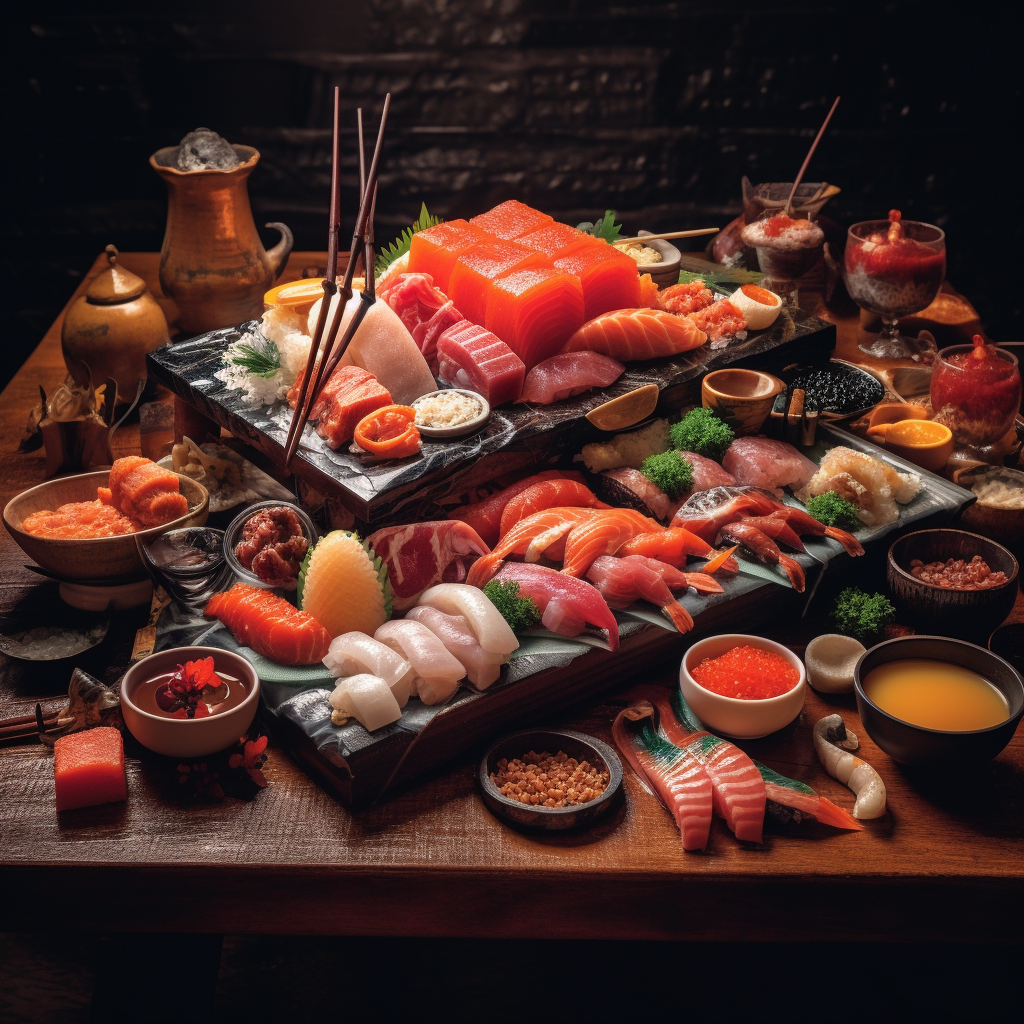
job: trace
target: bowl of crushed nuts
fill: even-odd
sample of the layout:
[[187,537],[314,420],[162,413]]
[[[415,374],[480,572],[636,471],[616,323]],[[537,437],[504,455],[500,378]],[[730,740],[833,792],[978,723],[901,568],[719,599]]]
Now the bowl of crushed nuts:
[[622,765],[614,750],[607,744],[591,736],[571,730],[527,730],[508,735],[489,749],[480,762],[478,780],[485,804],[495,815],[516,826],[536,830],[565,830],[589,826],[609,811],[622,784]]

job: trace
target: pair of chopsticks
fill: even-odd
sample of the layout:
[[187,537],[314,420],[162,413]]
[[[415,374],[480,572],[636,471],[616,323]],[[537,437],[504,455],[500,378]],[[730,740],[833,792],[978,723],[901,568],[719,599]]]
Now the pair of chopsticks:
[[615,240],[615,244],[618,245],[647,242],[653,240],[667,240],[716,234],[721,230],[717,228],[702,228],[700,229],[691,229],[665,233],[643,235]]
[[59,719],[62,711],[58,710],[43,713],[41,706],[37,704],[35,714],[4,719],[0,721],[0,743],[15,741],[22,741],[36,738],[42,733],[60,724]]
[[[349,259],[340,297],[328,327],[327,322],[335,295],[339,292],[336,277],[341,216],[340,207],[340,147],[339,124],[340,93],[337,86],[334,92],[334,106],[331,197],[327,270],[323,283],[324,294],[286,441],[284,467],[288,467],[299,445],[303,429],[322,390],[341,360],[368,309],[375,302],[373,217],[375,212],[379,160],[390,103],[390,92],[385,99],[375,148],[368,172],[365,165],[362,112],[361,107],[357,112],[361,199],[353,233]],[[361,296],[362,301],[339,339],[338,335],[347,305],[352,296],[352,285],[361,238],[366,284]]]

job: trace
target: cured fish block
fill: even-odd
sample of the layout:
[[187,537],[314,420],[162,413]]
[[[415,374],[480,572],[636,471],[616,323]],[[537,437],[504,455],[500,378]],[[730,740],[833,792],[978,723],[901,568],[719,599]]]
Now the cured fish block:
[[285,599],[269,591],[238,582],[230,590],[213,596],[204,609],[204,616],[218,618],[228,627],[239,642],[273,661],[287,665],[310,665],[321,661],[330,649],[331,635],[310,613],[298,610]]
[[584,323],[584,298],[579,279],[562,271],[544,267],[514,270],[493,281],[487,300],[484,324],[522,359],[528,369],[560,351],[565,343]]
[[188,513],[188,500],[180,493],[177,475],[146,458],[138,456],[129,456],[115,460],[110,471],[108,488],[98,488],[97,495],[101,502],[112,505],[125,515],[148,527],[163,525]]
[[56,809],[60,811],[126,800],[126,783],[122,737],[117,729],[109,727],[96,727],[57,738],[54,747],[54,769],[56,800]]
[[586,244],[592,237],[568,225],[557,222],[553,222],[520,236],[516,239],[519,243],[555,259],[567,254],[569,250],[581,244]]
[[522,360],[501,340],[483,327],[468,320],[463,320],[442,333],[437,345],[440,378],[448,383],[474,391],[482,395],[494,407],[517,400],[522,390],[526,369]]
[[596,239],[587,239],[554,261],[554,267],[579,277],[584,299],[584,318],[588,321],[608,311],[637,308],[640,304],[640,280],[635,261],[606,242]]
[[494,280],[515,270],[552,266],[550,260],[542,254],[511,241],[484,242],[466,250],[458,256],[451,274],[448,293],[457,308],[472,322],[485,326],[488,300]]
[[317,431],[333,449],[352,440],[355,426],[366,416],[380,408],[393,404],[392,396],[377,380],[372,373],[361,367],[348,365],[338,367],[331,376],[312,409],[310,418],[318,421]]
[[507,200],[489,211],[471,219],[470,224],[500,239],[507,240],[513,239],[534,230],[542,225],[553,221],[552,217],[516,200]]
[[672,356],[704,345],[708,337],[686,317],[681,317],[659,310],[640,308],[636,309],[622,309],[606,313],[584,324],[567,342],[563,351],[589,350],[602,353],[624,362]]
[[452,270],[459,255],[471,247],[489,240],[486,232],[464,220],[452,220],[427,228],[413,235],[409,250],[408,271],[429,274],[435,286],[450,296],[449,284]]

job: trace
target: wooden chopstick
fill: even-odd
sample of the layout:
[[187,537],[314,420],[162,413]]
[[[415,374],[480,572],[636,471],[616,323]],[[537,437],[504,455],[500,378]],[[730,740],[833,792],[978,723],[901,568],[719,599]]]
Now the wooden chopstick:
[[813,155],[837,107],[841,97],[837,96],[819,131],[814,139],[795,179],[784,210],[788,214],[792,215],[792,204],[795,194]]
[[619,245],[629,243],[645,242],[652,240],[667,240],[681,238],[703,236],[717,233],[722,229],[716,228],[702,228],[664,233],[643,235],[629,238],[619,239],[613,244]]

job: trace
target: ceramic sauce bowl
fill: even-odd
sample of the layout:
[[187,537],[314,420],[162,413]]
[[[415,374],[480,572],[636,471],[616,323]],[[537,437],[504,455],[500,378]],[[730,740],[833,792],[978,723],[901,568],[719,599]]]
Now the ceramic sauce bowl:
[[952,431],[942,424],[922,418],[910,418],[888,423],[879,423],[868,429],[868,438],[880,443],[896,456],[912,462],[929,471],[937,473],[943,469],[953,452],[954,442]]
[[778,378],[765,372],[741,368],[727,368],[707,374],[701,383],[702,405],[714,411],[740,435],[757,433],[770,411],[776,396],[786,388],[786,384]]

